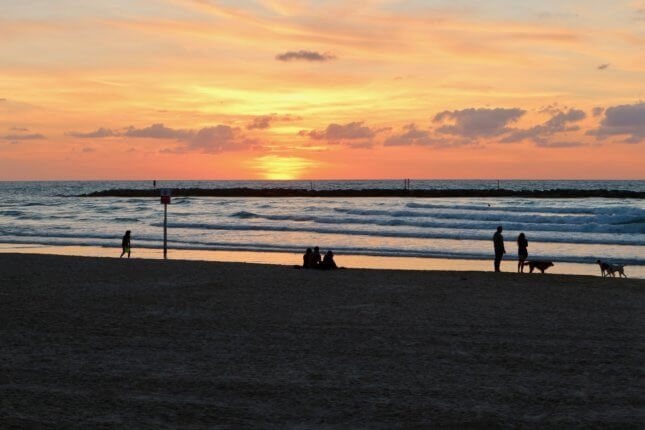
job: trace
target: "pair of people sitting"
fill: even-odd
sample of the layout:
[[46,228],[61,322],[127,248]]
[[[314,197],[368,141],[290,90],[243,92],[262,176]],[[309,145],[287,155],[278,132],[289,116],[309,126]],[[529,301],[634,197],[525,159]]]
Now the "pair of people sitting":
[[314,249],[308,248],[303,256],[303,268],[307,269],[311,268],[316,269],[329,270],[338,268],[334,260],[333,253],[330,249],[322,259],[318,246],[313,248]]

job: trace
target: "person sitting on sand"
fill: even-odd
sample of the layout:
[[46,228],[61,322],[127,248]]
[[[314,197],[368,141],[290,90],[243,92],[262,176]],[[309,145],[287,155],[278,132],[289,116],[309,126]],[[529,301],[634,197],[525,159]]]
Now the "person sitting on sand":
[[330,249],[325,255],[322,262],[319,267],[319,268],[323,270],[327,270],[338,269],[333,257],[333,253]]
[[130,258],[131,248],[131,238],[130,236],[131,232],[129,229],[125,234],[122,239],[122,253],[120,257],[121,259],[126,253],[128,254],[128,258]]
[[520,233],[517,239],[518,249],[518,273],[523,273],[524,263],[528,256],[528,252],[527,248],[528,246],[528,242],[526,238],[524,233]]
[[496,232],[493,237],[495,257],[494,264],[494,268],[495,272],[500,272],[500,266],[503,256],[506,252],[505,250],[502,232],[503,230],[502,226],[498,226]]
[[314,268],[318,267],[321,263],[321,256],[318,245],[317,247],[314,247],[312,257],[312,268]]
[[305,253],[303,256],[303,265],[302,267],[306,269],[314,267],[312,266],[313,258],[313,253],[311,248],[307,248]]

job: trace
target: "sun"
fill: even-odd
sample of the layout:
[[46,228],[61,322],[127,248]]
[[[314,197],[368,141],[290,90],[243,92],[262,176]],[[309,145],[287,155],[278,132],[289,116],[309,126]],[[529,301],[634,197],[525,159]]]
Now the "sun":
[[317,165],[315,161],[309,159],[298,157],[287,157],[272,155],[268,155],[254,159],[251,163],[253,168],[259,171],[262,177],[269,180],[292,180],[302,178],[305,171]]

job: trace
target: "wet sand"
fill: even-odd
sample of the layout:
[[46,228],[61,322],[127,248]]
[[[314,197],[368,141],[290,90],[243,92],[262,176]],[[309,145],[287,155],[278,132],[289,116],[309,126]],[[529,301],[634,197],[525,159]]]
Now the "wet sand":
[[[437,271],[493,271],[493,259],[480,260],[470,259],[357,255],[335,253],[339,264],[347,268]],[[252,263],[276,265],[292,265],[302,261],[302,253],[214,250],[198,250],[170,249],[167,255],[170,260],[185,260]],[[121,248],[92,246],[66,246],[27,244],[9,244],[0,242],[0,253],[44,254],[95,257],[118,257],[121,253]],[[555,266],[548,269],[548,274],[584,275],[600,276],[599,268],[592,258],[590,263],[569,263],[556,261]],[[159,249],[135,247],[132,251],[132,258],[155,259],[163,259],[163,251]],[[630,266],[624,270],[629,278],[645,279],[645,266]],[[517,261],[512,256],[503,260],[501,264],[502,271],[509,272],[517,271]]]
[[533,274],[364,270],[310,271],[270,265],[184,261],[127,260],[43,255],[0,254],[0,427],[209,427],[311,428],[330,427],[380,428],[446,426],[568,427],[606,426],[639,428],[645,420],[645,280]]

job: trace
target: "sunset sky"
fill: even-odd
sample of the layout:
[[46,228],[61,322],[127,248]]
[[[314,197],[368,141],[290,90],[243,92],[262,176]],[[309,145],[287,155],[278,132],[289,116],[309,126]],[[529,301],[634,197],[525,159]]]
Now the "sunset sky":
[[0,2],[0,180],[47,179],[309,179],[431,178],[644,179],[645,165],[645,1],[631,0],[356,0],[25,0]]

